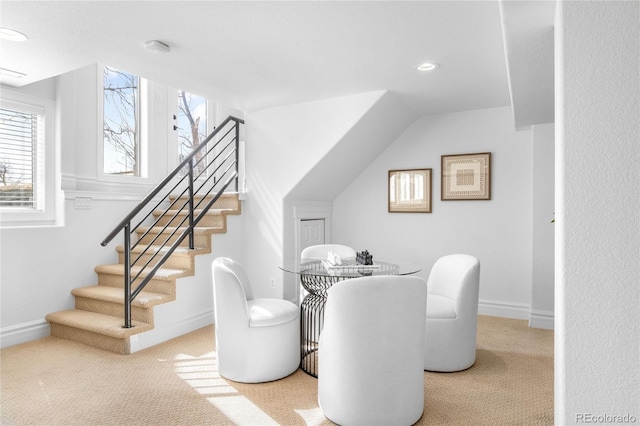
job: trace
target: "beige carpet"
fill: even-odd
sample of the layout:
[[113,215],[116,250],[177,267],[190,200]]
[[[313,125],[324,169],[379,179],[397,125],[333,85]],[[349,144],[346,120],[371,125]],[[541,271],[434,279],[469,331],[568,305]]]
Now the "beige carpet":
[[[322,415],[317,405],[317,380],[298,370],[287,378],[274,382],[256,385],[241,384],[225,380],[217,374],[213,328],[209,326],[152,348],[130,355],[119,355],[52,337],[7,348],[1,351],[1,425],[269,425],[331,425]],[[425,373],[425,412],[418,425],[553,425],[553,331],[528,328],[526,321],[481,316],[479,320],[477,362],[470,370],[456,373]]]

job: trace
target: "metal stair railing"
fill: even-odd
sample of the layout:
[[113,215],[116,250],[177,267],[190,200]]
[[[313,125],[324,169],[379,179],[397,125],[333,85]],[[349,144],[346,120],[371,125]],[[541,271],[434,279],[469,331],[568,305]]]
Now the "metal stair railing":
[[[188,236],[190,249],[195,249],[195,227],[214,204],[231,185],[235,182],[235,192],[239,190],[238,179],[240,125],[244,124],[244,120],[229,116],[142,200],[113,230],[100,244],[106,247],[122,230],[124,238],[124,328],[132,328],[131,306],[134,299],[141,292],[171,255]],[[140,236],[132,244],[132,236],[136,232]],[[170,211],[176,211],[169,219],[166,213]],[[167,224],[159,225],[160,220],[165,220]],[[185,217],[180,216],[186,211]]]

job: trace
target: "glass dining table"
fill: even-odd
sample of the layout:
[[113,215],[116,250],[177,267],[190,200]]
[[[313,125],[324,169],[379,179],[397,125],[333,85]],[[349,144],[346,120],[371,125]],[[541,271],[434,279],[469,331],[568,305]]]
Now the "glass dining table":
[[317,378],[317,355],[319,338],[324,321],[324,307],[326,302],[328,289],[337,282],[366,276],[385,275],[407,275],[414,274],[422,270],[422,267],[416,264],[405,262],[396,263],[383,261],[374,261],[373,265],[366,265],[358,264],[353,261],[347,261],[340,265],[333,265],[324,260],[301,261],[289,261],[282,264],[279,268],[286,272],[299,275],[302,286],[306,290],[306,294],[301,304],[301,361],[300,368],[309,375]]

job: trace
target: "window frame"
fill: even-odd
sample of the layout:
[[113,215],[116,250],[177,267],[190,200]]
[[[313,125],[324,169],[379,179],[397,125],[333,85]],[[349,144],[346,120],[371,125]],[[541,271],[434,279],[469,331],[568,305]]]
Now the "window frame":
[[218,110],[219,104],[206,96],[180,89],[169,88],[167,95],[168,100],[173,98],[174,102],[169,104],[172,114],[174,118],[169,128],[168,142],[167,146],[168,150],[168,169],[171,170],[179,164],[182,160],[180,159],[178,129],[173,127],[178,125],[177,117],[179,116],[178,93],[182,91],[198,96],[206,100],[206,106],[207,110],[206,119],[205,137],[215,130],[218,124]]
[[[97,94],[97,163],[96,170],[97,180],[106,183],[128,183],[143,184],[149,182],[149,163],[148,148],[149,150],[148,129],[149,111],[151,103],[149,81],[141,76],[122,69],[105,64],[99,64],[96,68],[97,80],[96,84]],[[104,80],[103,82],[104,69],[108,66],[130,74],[136,75],[138,79],[139,91],[138,95],[139,99],[138,118],[138,145],[136,149],[139,157],[138,175],[121,175],[104,172]]]
[[0,104],[20,109],[43,116],[43,140],[39,143],[44,151],[42,164],[36,164],[40,170],[36,174],[41,176],[42,198],[41,209],[22,208],[4,210],[0,208],[0,227],[40,226],[57,225],[57,213],[58,197],[56,179],[59,164],[58,155],[59,151],[55,140],[56,123],[55,102],[50,99],[26,94],[8,89],[3,87],[0,96]]

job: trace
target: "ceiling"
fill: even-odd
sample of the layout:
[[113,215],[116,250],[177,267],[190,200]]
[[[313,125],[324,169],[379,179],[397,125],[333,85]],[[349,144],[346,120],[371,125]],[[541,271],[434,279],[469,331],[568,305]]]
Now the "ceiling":
[[[1,76],[0,83],[21,86],[95,63],[107,64],[173,87],[203,95],[232,107],[247,111],[378,90],[390,90],[419,114],[431,114],[510,105],[511,99],[500,6],[498,1],[211,1],[2,1],[0,5],[0,25],[20,31],[29,37],[23,42],[1,40],[0,45],[0,67],[26,73],[25,77],[18,79]],[[171,53],[161,54],[146,51],[143,44],[150,40],[159,40],[171,46]],[[420,74],[415,67],[425,61],[437,62],[440,66],[434,71]]]

